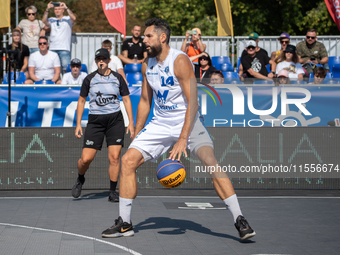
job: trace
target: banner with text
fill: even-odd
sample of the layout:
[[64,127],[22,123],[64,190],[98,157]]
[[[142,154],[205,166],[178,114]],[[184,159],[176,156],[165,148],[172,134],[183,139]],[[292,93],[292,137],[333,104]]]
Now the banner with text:
[[[316,126],[339,125],[340,114],[338,110],[340,106],[340,87],[335,86],[329,87],[310,86],[302,87],[278,87],[266,86],[260,87],[248,86],[224,85],[216,88],[202,86],[198,86],[198,95],[200,107],[200,112],[206,126],[211,127],[253,127],[270,126],[275,127]],[[11,102],[11,117],[12,127],[69,127],[76,126],[76,110],[80,87],[12,87]],[[0,87],[0,127],[7,127],[8,97],[8,87]],[[136,119],[137,108],[140,98],[141,88],[130,87],[130,96],[133,109],[134,119]],[[86,126],[88,113],[88,104],[86,102],[82,125]],[[121,105],[126,126],[128,121],[122,101]],[[151,110],[148,120],[149,122],[153,115]]]
[[336,24],[339,30],[340,30],[340,1],[338,0],[325,0],[326,5],[330,14],[332,18]]
[[123,34],[125,39],[126,33],[126,0],[101,0],[102,4],[103,10],[111,26],[112,26],[118,31]]

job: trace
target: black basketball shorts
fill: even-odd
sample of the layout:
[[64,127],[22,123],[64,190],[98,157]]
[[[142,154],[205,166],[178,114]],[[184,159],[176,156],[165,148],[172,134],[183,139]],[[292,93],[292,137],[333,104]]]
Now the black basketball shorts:
[[88,121],[84,136],[83,148],[92,148],[97,150],[101,150],[103,142],[105,135],[107,146],[114,145],[122,145],[123,147],[124,141],[125,127],[122,113],[120,111],[110,114],[99,115],[95,115],[89,114]]

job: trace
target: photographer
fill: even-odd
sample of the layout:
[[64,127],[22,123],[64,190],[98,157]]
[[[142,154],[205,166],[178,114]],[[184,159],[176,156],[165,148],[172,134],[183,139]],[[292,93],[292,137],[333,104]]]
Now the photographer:
[[[71,48],[71,39],[72,27],[75,23],[76,18],[72,11],[68,8],[64,2],[49,2],[43,16],[42,22],[45,23],[48,28],[51,28],[50,41],[50,50],[58,54],[61,62],[63,74],[64,72],[65,74],[68,63],[69,64],[71,60],[70,46]],[[48,14],[50,9],[54,8],[54,13],[56,17],[48,18]],[[65,10],[69,16],[63,16]]]
[[[192,57],[200,54],[206,50],[206,45],[202,43],[201,38],[201,30],[198,28],[194,28],[194,29],[186,31],[186,37],[181,47],[181,50],[186,53],[189,57]],[[194,59],[196,60],[192,61],[193,63],[198,64],[198,59]],[[190,35],[191,35],[191,41],[189,44],[188,40]]]

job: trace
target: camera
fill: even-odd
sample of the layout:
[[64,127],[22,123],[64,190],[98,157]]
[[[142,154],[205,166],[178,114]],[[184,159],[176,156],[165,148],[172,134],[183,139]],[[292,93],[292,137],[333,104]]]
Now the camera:
[[192,35],[196,35],[197,31],[195,30],[189,30],[188,33]]
[[55,7],[59,7],[60,6],[60,2],[52,2],[51,4],[55,5],[53,6]]

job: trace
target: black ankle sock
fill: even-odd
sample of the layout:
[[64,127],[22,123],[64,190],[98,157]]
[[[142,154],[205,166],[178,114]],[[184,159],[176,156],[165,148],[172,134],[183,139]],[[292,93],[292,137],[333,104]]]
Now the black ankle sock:
[[114,182],[110,180],[110,189],[111,191],[115,191],[116,190],[117,182]]
[[84,184],[85,180],[84,175],[80,175],[78,172],[78,178],[81,183]]

